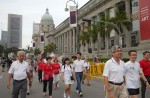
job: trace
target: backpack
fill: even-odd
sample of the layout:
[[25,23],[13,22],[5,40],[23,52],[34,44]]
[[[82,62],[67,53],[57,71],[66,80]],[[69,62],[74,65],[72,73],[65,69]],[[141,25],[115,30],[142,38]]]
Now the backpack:
[[[65,65],[63,65],[63,66],[65,70]],[[72,66],[70,65],[71,70],[72,68]]]

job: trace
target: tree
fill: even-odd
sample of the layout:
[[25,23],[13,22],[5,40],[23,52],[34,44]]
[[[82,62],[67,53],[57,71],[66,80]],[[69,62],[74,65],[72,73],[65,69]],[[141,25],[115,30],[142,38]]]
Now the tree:
[[0,46],[0,57],[2,57],[4,52],[4,48],[1,44]]
[[121,12],[117,11],[115,17],[112,18],[112,23],[114,23],[114,29],[117,33],[119,36],[119,44],[122,44],[120,42],[120,38],[121,34],[123,31],[123,27],[125,27],[128,31],[131,30],[131,26],[132,28],[131,23],[127,18],[126,12]]
[[36,56],[40,54],[41,52],[39,48],[36,48],[34,51],[34,55]]
[[53,43],[48,44],[46,47],[45,45],[44,52],[46,53],[50,52],[48,53],[53,52],[57,49],[55,48],[57,48],[55,44]]

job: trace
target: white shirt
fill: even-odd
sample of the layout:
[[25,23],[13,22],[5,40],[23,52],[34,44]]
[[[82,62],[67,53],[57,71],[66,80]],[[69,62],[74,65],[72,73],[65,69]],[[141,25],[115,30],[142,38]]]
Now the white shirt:
[[[71,75],[72,77],[72,70],[73,72],[72,67],[72,65],[67,65],[63,65],[61,71],[62,72],[64,73],[64,79],[70,79]],[[63,67],[65,66],[65,68]],[[71,66],[71,67],[70,68],[70,66]]]
[[88,70],[90,66],[89,62],[85,61],[84,62],[83,68],[84,66],[86,69],[86,66]]
[[120,83],[124,81],[124,77],[123,79],[124,75],[124,69],[125,63],[121,60],[120,59],[120,64],[117,63],[114,59],[115,58],[111,58],[111,59],[107,61],[104,67],[103,76],[108,77],[108,81],[110,81],[116,83]]
[[78,60],[78,59],[74,61],[73,66],[75,68],[75,72],[83,72],[84,61],[82,60]]
[[27,78],[27,72],[29,72],[29,70],[28,63],[25,61],[24,60],[21,64],[18,60],[14,62],[13,62],[10,68],[8,73],[13,74],[13,79],[16,80],[22,80],[26,78]]
[[125,65],[125,76],[126,84],[127,88],[132,88],[136,89],[139,88],[139,73],[142,73],[142,71],[140,67],[140,64],[137,62],[133,63],[130,61],[128,61]]

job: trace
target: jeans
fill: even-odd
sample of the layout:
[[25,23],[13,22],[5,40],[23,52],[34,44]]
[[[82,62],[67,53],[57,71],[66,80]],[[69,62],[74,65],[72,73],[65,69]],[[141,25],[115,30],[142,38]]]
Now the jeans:
[[[139,79],[141,80],[141,98],[145,98],[146,86],[146,84],[143,79]],[[150,76],[145,76],[149,83],[150,85]]]
[[42,82],[42,70],[38,70],[38,78],[39,82]]
[[77,91],[82,92],[81,87],[81,83],[83,75],[83,72],[75,72],[76,79],[77,81],[77,85],[76,90],[79,90]]

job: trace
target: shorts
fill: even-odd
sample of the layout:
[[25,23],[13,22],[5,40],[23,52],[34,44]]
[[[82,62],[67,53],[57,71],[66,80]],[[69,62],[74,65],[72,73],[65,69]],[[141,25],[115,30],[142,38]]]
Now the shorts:
[[139,93],[139,88],[135,89],[129,88],[127,89],[130,96],[131,95],[138,95]]
[[53,83],[59,82],[60,80],[60,75],[58,74],[53,74]]

